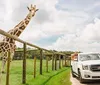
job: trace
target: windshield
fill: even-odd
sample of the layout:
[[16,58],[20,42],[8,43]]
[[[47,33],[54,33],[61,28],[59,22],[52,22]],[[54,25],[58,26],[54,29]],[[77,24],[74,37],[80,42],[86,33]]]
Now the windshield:
[[81,53],[80,58],[79,60],[83,61],[90,60],[100,60],[100,54],[82,54]]

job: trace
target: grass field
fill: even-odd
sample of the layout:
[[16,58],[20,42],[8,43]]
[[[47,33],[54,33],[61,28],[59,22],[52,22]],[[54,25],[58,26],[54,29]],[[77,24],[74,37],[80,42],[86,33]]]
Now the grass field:
[[[36,78],[34,80],[33,73],[33,60],[31,59],[29,60],[28,58],[27,63],[27,79],[26,84],[22,84],[22,62],[20,59],[19,61],[17,60],[11,62],[10,75],[10,85],[71,85],[70,78],[70,68],[68,67],[63,67],[63,68],[56,71],[52,71],[51,62],[50,60],[49,63],[49,72],[46,72],[46,62],[47,61],[43,60],[43,75],[40,75],[39,72],[40,68],[39,70],[39,61],[38,59],[36,65],[37,69],[35,70],[37,70],[36,74]],[[5,81],[6,74],[3,74],[2,85],[5,85],[5,83],[6,79]]]

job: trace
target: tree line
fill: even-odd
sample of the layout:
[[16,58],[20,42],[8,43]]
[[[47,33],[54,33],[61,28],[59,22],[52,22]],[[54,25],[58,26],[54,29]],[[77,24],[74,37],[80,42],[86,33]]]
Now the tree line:
[[[35,55],[36,56],[38,60],[40,57],[40,50],[38,49],[33,49],[28,47],[27,50],[27,58],[33,59]],[[18,48],[20,47],[16,48],[16,50],[13,58],[16,60],[17,58],[17,60],[21,60],[23,56],[23,48]],[[58,51],[61,53],[63,53],[67,55],[69,54],[70,56],[73,52],[74,54],[74,51]],[[59,52],[55,50],[54,50],[50,50],[53,52]],[[43,52],[44,57],[45,59],[45,55],[44,54],[49,52]],[[79,52],[80,52],[80,51],[79,50]]]

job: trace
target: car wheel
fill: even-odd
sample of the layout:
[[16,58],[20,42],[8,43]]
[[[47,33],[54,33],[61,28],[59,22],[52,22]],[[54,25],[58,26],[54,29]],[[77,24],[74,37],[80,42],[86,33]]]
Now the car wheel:
[[73,71],[72,67],[71,66],[71,71],[72,77],[76,77]]
[[82,79],[81,73],[82,72],[78,71],[79,79],[80,83],[84,83],[84,79]]

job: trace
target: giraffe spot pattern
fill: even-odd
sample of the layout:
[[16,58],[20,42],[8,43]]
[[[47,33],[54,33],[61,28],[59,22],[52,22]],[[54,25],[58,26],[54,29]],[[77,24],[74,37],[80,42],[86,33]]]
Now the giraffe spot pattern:
[[21,31],[18,31],[16,35],[19,36],[21,33]]
[[27,21],[25,21],[26,26],[29,22],[28,19]]
[[17,28],[14,32],[14,36],[18,30]]
[[25,28],[25,26],[23,25],[19,27],[19,29],[24,30]]

